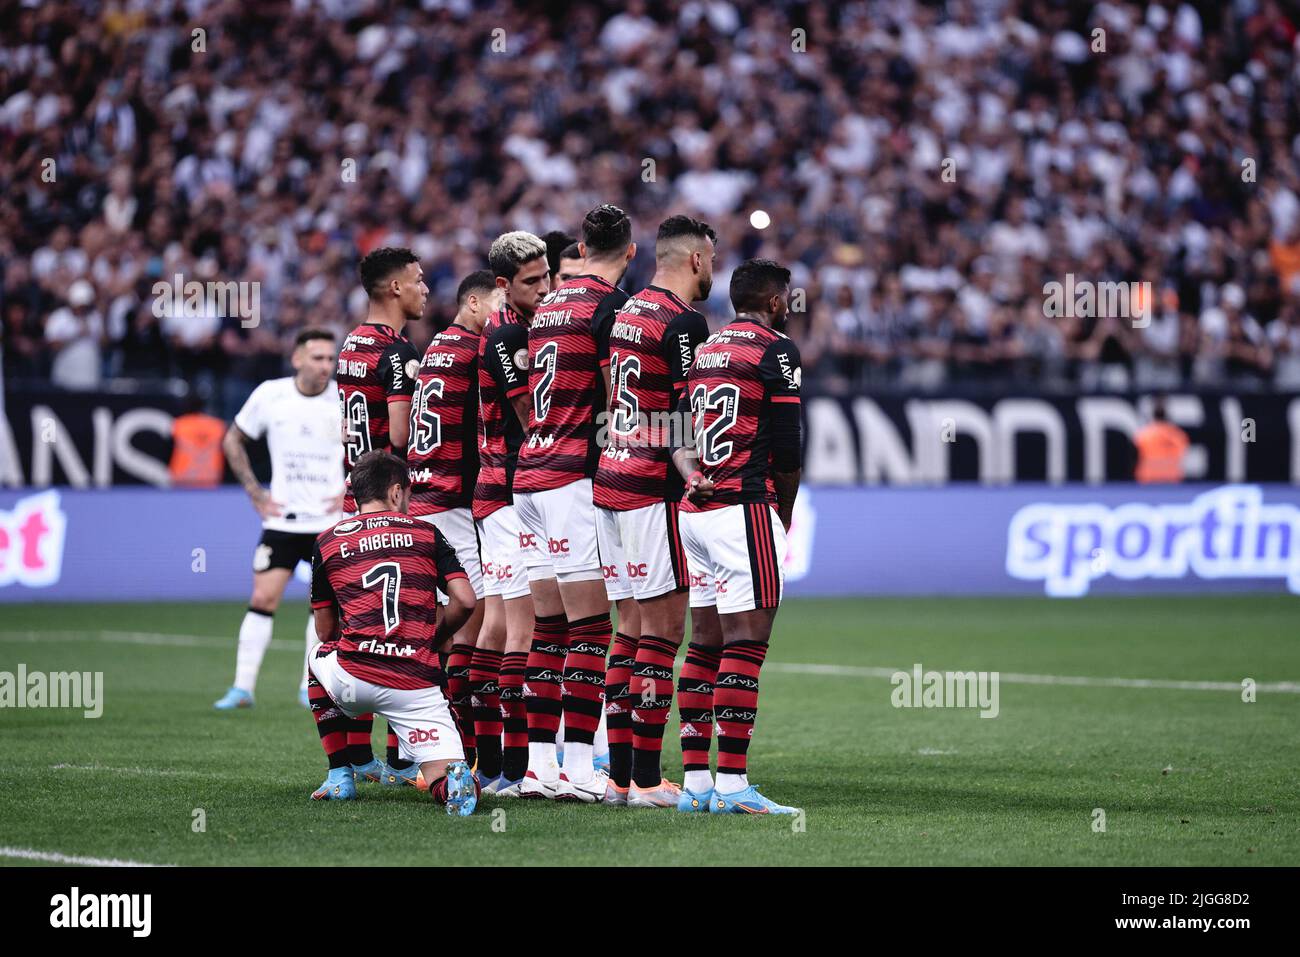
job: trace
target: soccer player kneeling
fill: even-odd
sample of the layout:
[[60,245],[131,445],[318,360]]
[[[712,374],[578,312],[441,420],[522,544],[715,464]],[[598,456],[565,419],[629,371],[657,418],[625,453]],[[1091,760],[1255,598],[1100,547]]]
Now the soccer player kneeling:
[[[356,460],[350,485],[360,511],[355,517],[340,522],[318,536],[313,562],[312,606],[321,643],[309,665],[309,701],[329,763],[329,774],[312,799],[356,799],[356,785],[348,757],[347,720],[372,711],[384,716],[397,737],[401,758],[417,763],[433,799],[446,805],[449,814],[470,815],[478,802],[479,786],[465,761],[461,739],[443,690],[444,681],[436,650],[465,623],[476,605],[473,590],[453,550],[434,525],[408,517],[410,482],[407,464],[388,452],[370,451]],[[449,598],[439,621],[435,590],[439,587]]]

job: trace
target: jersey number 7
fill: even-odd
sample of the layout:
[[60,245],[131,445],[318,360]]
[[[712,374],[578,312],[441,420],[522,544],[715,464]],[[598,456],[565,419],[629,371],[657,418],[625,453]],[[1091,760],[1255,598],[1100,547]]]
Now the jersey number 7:
[[391,633],[400,622],[399,611],[399,597],[401,582],[401,566],[395,562],[383,562],[373,566],[365,572],[361,580],[363,586],[369,589],[378,588],[381,592],[381,600],[386,634]]

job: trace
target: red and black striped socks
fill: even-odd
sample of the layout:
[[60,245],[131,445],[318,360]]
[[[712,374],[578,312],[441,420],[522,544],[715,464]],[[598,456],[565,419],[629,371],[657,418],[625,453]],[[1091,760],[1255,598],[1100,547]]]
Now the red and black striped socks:
[[[327,756],[328,765],[331,770],[349,766],[350,747],[348,741],[349,735],[348,728],[351,721],[342,710],[338,708],[315,677],[309,673],[308,680],[308,700],[323,748]],[[367,748],[370,741],[367,735]]]
[[569,650],[565,660],[563,686],[563,709],[565,728],[565,773],[571,781],[587,781],[591,778],[594,737],[602,712],[606,678],[606,659],[612,638],[611,614],[605,613],[569,622]]
[[661,755],[663,735],[673,697],[673,668],[677,646],[663,638],[643,634],[638,642],[635,663],[631,678],[629,695],[632,706],[633,744],[633,780],[639,787],[648,788],[658,786],[662,779]]
[[518,651],[505,654],[500,674],[500,703],[504,732],[504,748],[502,754],[502,772],[510,782],[523,777],[528,766],[528,714],[523,691],[529,652]]
[[713,735],[714,713],[714,688],[723,649],[690,643],[677,683],[677,694],[680,724],[680,738],[685,776],[683,787],[698,793],[712,789],[712,777],[710,765],[710,751]]
[[475,648],[471,660],[468,677],[470,689],[470,700],[473,711],[478,770],[486,780],[499,776],[502,770],[502,732],[503,728],[498,679],[503,657],[502,652],[485,648]]
[[605,710],[610,759],[610,778],[618,787],[628,788],[632,775],[633,747],[632,703],[629,699],[629,687],[637,651],[637,639],[620,632],[614,636],[606,674]]
[[568,623],[563,615],[535,617],[532,645],[527,657],[525,677],[527,688],[525,699],[527,714],[528,740],[533,743],[554,745],[562,711],[561,690],[565,658],[569,641]]
[[347,742],[349,763],[358,766],[364,766],[374,760],[374,756],[371,741],[373,726],[373,714],[368,713],[352,718],[346,718],[347,724]]
[[733,793],[747,787],[747,751],[753,731],[757,712],[760,670],[769,646],[763,642],[744,640],[724,645],[714,690],[714,712],[718,727],[718,771],[716,789],[721,793]]
[[474,766],[476,749],[475,718],[471,704],[469,673],[470,666],[475,649],[472,644],[459,643],[452,646],[445,669],[449,702],[460,734],[468,765]]

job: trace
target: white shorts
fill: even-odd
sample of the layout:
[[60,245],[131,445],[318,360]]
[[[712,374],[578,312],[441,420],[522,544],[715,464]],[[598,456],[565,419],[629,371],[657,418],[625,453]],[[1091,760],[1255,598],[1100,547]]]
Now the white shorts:
[[[619,511],[597,508],[597,531],[602,562],[614,556],[617,560],[615,567],[633,596],[640,601],[654,598],[686,587],[688,583],[687,562],[677,522],[678,507],[676,503],[656,503],[638,509]],[[606,586],[612,600],[615,596],[610,589],[610,578],[607,570]]]
[[419,763],[438,760],[464,760],[460,735],[446,700],[438,687],[403,690],[374,684],[351,675],[339,662],[336,650],[325,656],[310,658],[308,665],[311,672],[340,709],[353,718],[367,712],[382,715],[398,739],[399,752],[402,758]]
[[716,605],[720,615],[779,606],[784,580],[783,566],[787,549],[785,531],[773,508],[764,503],[730,505],[698,512],[680,511],[679,528],[689,564],[692,608]]
[[[476,599],[482,599],[485,594],[477,531],[469,507],[462,507],[420,516],[416,518],[434,525],[453,549],[473,588]],[[439,589],[438,596],[440,604],[448,604],[448,597]]]
[[632,583],[628,576],[627,560],[619,538],[602,529],[602,509],[596,508],[597,539],[602,573],[607,596],[610,601],[617,602],[634,597]]
[[595,580],[601,576],[601,562],[598,548],[591,479],[584,478],[558,488],[535,492],[514,492],[515,508],[529,544],[534,544],[538,547],[526,556],[530,577],[553,577],[549,574],[539,576],[535,569],[541,566],[548,566],[554,569],[553,575],[563,581]]
[[484,519],[476,522],[482,559],[482,570],[485,596],[496,595],[508,600],[529,596],[529,576],[524,549],[527,539],[523,532],[514,506],[503,506]]

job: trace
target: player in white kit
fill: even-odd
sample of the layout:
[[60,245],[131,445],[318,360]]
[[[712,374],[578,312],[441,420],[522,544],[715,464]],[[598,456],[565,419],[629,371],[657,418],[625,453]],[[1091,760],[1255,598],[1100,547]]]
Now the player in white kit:
[[[259,668],[272,636],[273,618],[298,561],[311,562],[316,536],[341,520],[344,489],[342,446],[342,415],[338,390],[331,378],[338,353],[334,338],[328,331],[307,329],[298,335],[292,355],[293,376],[268,380],[257,387],[236,416],[222,443],[226,458],[262,519],[263,533],[253,557],[253,594],[239,631],[235,682],[214,707],[224,710],[252,707]],[[266,436],[273,470],[270,489],[263,488],[251,468],[245,444]],[[314,624],[308,615],[303,679],[299,691],[299,702],[307,706],[306,657],[317,642]]]

